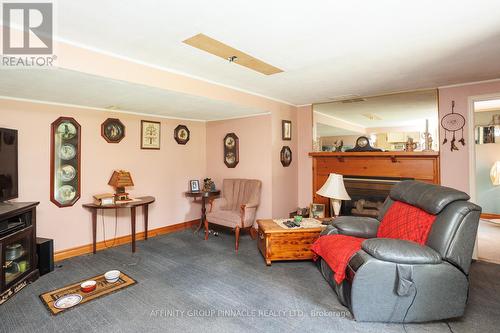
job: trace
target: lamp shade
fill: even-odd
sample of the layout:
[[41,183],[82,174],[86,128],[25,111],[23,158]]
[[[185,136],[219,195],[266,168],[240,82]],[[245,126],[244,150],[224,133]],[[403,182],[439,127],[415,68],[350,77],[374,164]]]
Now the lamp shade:
[[108,185],[110,185],[114,187],[123,187],[134,186],[130,173],[126,171],[120,170],[118,171],[114,171],[108,183]]
[[344,184],[343,180],[343,176],[339,174],[331,173],[325,183],[316,193],[324,197],[335,199],[344,200],[349,200],[351,199],[346,190]]
[[497,186],[500,185],[500,161],[496,161],[493,165],[490,171],[490,176],[492,183],[492,184]]

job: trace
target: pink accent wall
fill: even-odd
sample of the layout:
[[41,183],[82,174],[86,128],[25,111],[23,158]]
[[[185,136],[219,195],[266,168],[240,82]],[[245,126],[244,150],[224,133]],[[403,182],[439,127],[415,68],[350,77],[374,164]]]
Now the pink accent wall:
[[[298,174],[299,154],[297,150],[298,135],[297,114],[297,108],[293,107],[282,108],[278,111],[272,112],[272,159],[271,163],[272,167],[272,218],[279,218],[288,217],[289,213],[297,209],[298,187]],[[290,146],[292,153],[292,163],[287,167],[283,167],[280,158],[280,153],[283,146]],[[282,120],[288,120],[292,121],[292,141],[282,140]]]
[[[297,207],[298,185],[298,169],[300,154],[297,150],[298,134],[298,128],[295,108],[286,108],[267,115],[229,120],[208,122],[206,131],[207,175],[215,180],[217,185],[220,186],[224,178],[249,178],[260,179],[263,183],[261,203],[257,212],[257,218],[274,218],[285,217]],[[232,132],[238,135],[240,144],[239,155],[240,163],[234,168],[227,168],[223,162],[223,139],[226,134]],[[280,151],[283,146],[289,146],[292,151],[292,164],[288,167],[283,167],[280,160]],[[282,140],[281,127],[281,120],[292,120],[292,141]]]
[[308,156],[308,153],[312,151],[313,126],[312,121],[312,105],[299,107],[297,112],[298,142],[298,189],[298,205],[301,207],[308,207],[312,201],[312,158]]
[[[466,125],[464,129],[464,135],[466,142],[465,147],[458,143],[457,144],[460,150],[452,152],[450,150],[450,137],[448,134],[448,144],[440,146],[441,160],[441,181],[442,185],[452,187],[469,193],[469,150],[475,143],[468,138],[468,127],[471,123],[468,118],[469,98],[489,94],[500,93],[500,82],[489,82],[439,89],[439,118],[441,122],[443,116],[451,112],[451,102],[455,100],[455,112],[464,116],[466,120]],[[444,131],[440,126],[440,145],[444,137]]]
[[[202,179],[206,174],[205,133],[205,123],[175,120],[157,119],[150,117],[66,107],[5,100],[0,100],[0,127],[14,128],[19,130],[19,171],[20,193],[18,201],[40,201],[38,208],[37,235],[54,239],[56,251],[92,243],[91,224],[91,214],[80,205],[92,201],[92,195],[113,191],[107,184],[113,169],[124,169],[130,171],[135,184],[135,188],[128,188],[131,196],[152,195],[158,200],[150,208],[149,228],[152,229],[200,218],[200,205],[191,203],[182,193],[187,190],[189,179]],[[82,127],[82,187],[81,198],[74,206],[66,208],[57,208],[50,200],[50,124],[60,116],[74,117]],[[140,119],[161,121],[161,150],[140,150]],[[126,137],[118,144],[109,144],[100,136],[100,125],[108,117],[119,118],[126,127]],[[177,144],[173,137],[173,129],[181,123],[190,127],[191,139],[185,146]],[[129,235],[131,230],[128,210],[122,210],[118,212],[117,236]],[[114,212],[106,212],[105,217],[106,238],[114,239]],[[137,216],[137,230],[143,231],[142,213],[139,208]],[[99,215],[97,236],[99,242],[103,239],[102,221]]]
[[[272,216],[272,179],[271,158],[272,148],[270,144],[271,140],[271,115],[264,115],[252,117],[221,121],[217,121],[207,122],[206,129],[206,145],[207,167],[206,175],[214,180],[219,188],[221,187],[223,178],[241,178],[258,179],[262,181],[262,186],[261,201],[257,213],[257,218],[268,218]],[[229,168],[224,164],[223,157],[223,140],[226,134],[233,132],[239,137],[239,164],[234,168]]]

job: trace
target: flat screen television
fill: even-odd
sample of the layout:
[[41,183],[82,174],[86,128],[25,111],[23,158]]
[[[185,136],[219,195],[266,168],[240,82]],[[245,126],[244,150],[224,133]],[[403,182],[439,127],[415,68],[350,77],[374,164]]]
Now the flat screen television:
[[18,134],[17,130],[12,129],[0,128],[0,202],[19,197],[18,196]]

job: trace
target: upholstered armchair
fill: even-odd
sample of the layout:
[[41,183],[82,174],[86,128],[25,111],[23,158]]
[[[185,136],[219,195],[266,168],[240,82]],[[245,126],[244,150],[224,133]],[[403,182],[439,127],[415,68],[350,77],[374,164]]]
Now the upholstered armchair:
[[261,180],[245,179],[224,179],[223,181],[221,197],[210,201],[210,207],[205,220],[205,240],[208,240],[208,224],[211,223],[231,228],[235,231],[235,250],[238,251],[240,230],[248,231],[254,240],[256,236],[256,232],[254,228],[256,213],[260,201],[261,185]]
[[[335,273],[322,257],[318,262],[320,271],[336,293],[341,303],[348,307],[357,321],[396,322],[417,322],[438,320],[462,316],[464,312],[468,295],[469,281],[468,277],[479,220],[481,208],[470,202],[468,194],[450,188],[413,181],[403,181],[394,186],[385,202],[378,218],[345,216],[337,218],[322,234],[321,238],[327,235],[343,235],[362,238],[361,249],[348,259],[345,278],[340,284],[333,279]],[[418,208],[436,217],[423,245],[406,240],[389,238],[377,238],[379,227],[388,211],[398,201]]]

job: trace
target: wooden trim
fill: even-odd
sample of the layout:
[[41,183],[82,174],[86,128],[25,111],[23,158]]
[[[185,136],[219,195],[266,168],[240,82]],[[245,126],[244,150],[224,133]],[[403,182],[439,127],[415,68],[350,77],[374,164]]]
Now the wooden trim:
[[483,219],[489,220],[492,219],[500,219],[500,214],[487,213],[483,213],[479,216]]
[[430,152],[417,151],[415,152],[393,151],[387,151],[385,152],[310,152],[308,156],[317,157],[368,157],[366,156],[375,157],[383,156],[386,157],[397,157],[399,156],[404,157],[408,156],[409,157],[416,157],[420,156],[433,157],[438,157],[440,153],[436,151]]
[[[198,225],[199,219],[189,221],[163,227],[151,230],[148,231],[148,238],[171,233],[178,231],[184,230]],[[54,255],[54,261],[56,262],[73,257],[91,253],[93,252],[93,248],[92,244],[89,244],[81,246],[58,251]],[[117,237],[115,241],[113,246],[106,247],[104,240],[96,243],[96,251],[104,250],[110,247],[114,247],[132,242],[132,238],[130,234],[125,236]],[[145,240],[145,232],[140,232],[136,234],[136,240]],[[105,241],[110,242],[110,239]]]

